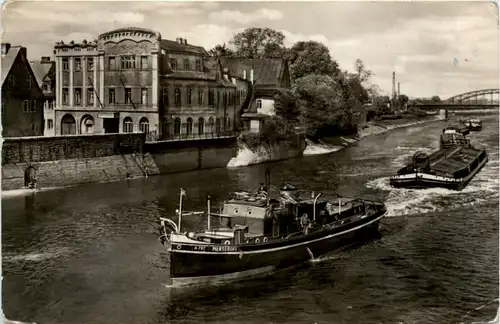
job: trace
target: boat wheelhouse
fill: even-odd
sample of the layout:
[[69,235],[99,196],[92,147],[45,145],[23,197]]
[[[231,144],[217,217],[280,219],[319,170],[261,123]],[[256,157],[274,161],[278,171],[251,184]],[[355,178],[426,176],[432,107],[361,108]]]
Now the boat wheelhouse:
[[469,147],[471,146],[470,141],[470,140],[466,138],[466,136],[459,132],[454,129],[447,129],[449,130],[444,130],[440,137],[440,149],[445,149],[454,146],[460,146]]
[[460,123],[456,124],[450,124],[446,126],[445,127],[443,130],[443,134],[454,133],[459,133],[463,135],[467,135],[470,133],[469,128],[464,125]]
[[399,170],[396,175],[390,178],[390,185],[397,188],[412,188],[417,189],[435,187],[441,187],[456,190],[462,190],[470,181],[484,166],[488,162],[488,157],[486,151],[482,149],[477,149],[470,146],[452,146],[435,152],[429,156],[422,152],[415,153],[412,160],[412,163]]
[[385,216],[386,208],[382,202],[366,199],[350,199],[339,197],[333,200],[321,199],[322,193],[309,193],[307,199],[301,199],[301,192],[290,187],[280,189],[280,197],[266,205],[265,212],[261,210],[262,206],[250,206],[252,213],[247,213],[248,203],[238,204],[234,201],[224,207],[227,212],[231,208],[240,208],[246,211],[244,215],[234,212],[230,214],[211,212],[209,199],[206,213],[200,212],[199,216],[207,218],[207,227],[194,232],[181,232],[182,208],[182,196],[178,214],[179,220],[178,224],[167,218],[160,218],[161,226],[161,234],[160,239],[166,247],[170,257],[169,268],[169,285],[176,286],[217,284],[230,281],[246,279],[271,273],[277,269],[286,268],[302,263],[342,246],[349,242],[365,240],[378,231],[379,221]]

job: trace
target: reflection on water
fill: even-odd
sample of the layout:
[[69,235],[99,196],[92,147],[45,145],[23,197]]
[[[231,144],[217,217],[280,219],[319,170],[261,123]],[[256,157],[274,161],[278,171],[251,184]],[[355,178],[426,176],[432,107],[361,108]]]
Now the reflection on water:
[[[286,321],[290,323],[415,323],[457,323],[469,311],[494,299],[498,292],[498,116],[484,120],[484,131],[470,134],[472,142],[487,146],[490,162],[461,193],[439,190],[395,190],[388,186],[387,179],[417,150],[435,150],[438,146],[438,137],[444,122],[415,126],[367,138],[353,146],[327,155],[316,155],[242,168],[224,168],[42,191],[2,198],[3,309],[8,318],[45,323],[191,323],[202,322],[225,323],[265,323]],[[334,190],[346,196],[362,195],[385,200],[391,215],[381,223],[381,237],[365,244],[349,247],[321,257],[320,261],[266,278],[202,292],[174,291],[165,288],[165,253],[158,239],[158,216],[173,216],[179,200],[179,187],[188,191],[184,205],[187,210],[205,210],[208,194],[215,208],[233,191],[257,188],[263,182],[266,168],[271,168],[272,190],[287,181],[305,190]],[[495,317],[498,302],[468,314],[469,321]],[[183,228],[194,228],[204,221],[193,217],[183,217]]]

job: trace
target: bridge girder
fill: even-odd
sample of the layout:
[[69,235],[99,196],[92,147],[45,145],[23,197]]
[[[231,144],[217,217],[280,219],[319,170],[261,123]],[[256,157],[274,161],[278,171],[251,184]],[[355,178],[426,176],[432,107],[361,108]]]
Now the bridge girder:
[[499,94],[499,90],[498,88],[496,89],[485,89],[472,91],[457,95],[451,97],[446,100],[446,102],[451,103],[459,103],[467,99],[474,98],[480,96],[486,95]]

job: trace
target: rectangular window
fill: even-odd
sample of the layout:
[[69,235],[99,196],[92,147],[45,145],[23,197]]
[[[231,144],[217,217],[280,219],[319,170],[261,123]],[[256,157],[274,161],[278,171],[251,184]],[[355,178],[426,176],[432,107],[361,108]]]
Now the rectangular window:
[[93,88],[88,88],[87,91],[87,105],[93,105],[94,103],[94,92]]
[[27,76],[27,80],[28,88],[30,88],[31,90],[32,84],[32,80],[31,76]]
[[177,59],[173,58],[171,60],[170,58],[170,63],[171,67],[173,70],[177,70],[178,66],[177,68]]
[[148,68],[148,57],[146,56],[141,56],[141,69],[143,70],[147,70]]
[[51,84],[47,83],[43,85],[44,90],[46,91],[50,91],[51,90],[50,85]]
[[81,105],[82,103],[82,89],[80,88],[75,88],[74,91],[74,105]]
[[178,88],[177,87],[174,91],[174,98],[175,106],[180,107],[181,105],[181,98],[180,89]]
[[190,64],[189,59],[184,59],[184,70],[190,70]]
[[77,71],[81,71],[82,69],[81,58],[75,58],[75,65],[74,70]]
[[127,55],[129,56],[122,56],[121,59],[121,68],[124,69],[135,69],[136,65],[135,62],[135,56]]
[[52,101],[48,101],[48,109],[53,109],[54,107],[54,102]]
[[63,58],[62,61],[62,67],[63,71],[69,71],[69,62],[68,58]]
[[15,83],[15,80],[13,75],[9,75],[8,80],[8,87],[9,89],[14,87]]
[[31,103],[30,112],[36,112],[36,100],[31,100]]
[[164,87],[162,91],[163,97],[163,101],[164,107],[168,107],[169,105],[168,92],[168,88]]
[[115,57],[109,57],[108,60],[109,70],[116,70],[116,61]]
[[196,71],[202,71],[201,66],[201,60],[199,59],[197,59],[195,65],[196,63]]
[[109,104],[114,104],[115,102],[115,90],[114,88],[110,88],[109,91]]
[[29,113],[30,105],[30,101],[28,100],[24,100],[23,103],[23,112],[25,113]]
[[193,89],[189,88],[187,90],[187,104],[188,106],[192,106],[192,90]]
[[131,92],[132,89],[130,88],[125,88],[125,102],[126,104],[130,104],[132,103]]
[[214,91],[213,89],[209,89],[208,98],[208,105],[211,107],[215,106],[214,105]]
[[32,131],[35,132],[36,132],[36,124],[34,123],[32,123],[31,126]]
[[148,89],[146,88],[142,88],[141,91],[141,104],[143,105],[147,105],[148,103],[147,97],[148,91]]
[[258,99],[257,101],[256,99],[256,103],[257,109],[261,109],[262,107],[262,100]]
[[63,88],[62,91],[62,98],[63,96],[62,100],[64,105],[67,105],[69,102],[69,92],[68,88]]
[[47,128],[49,129],[53,129],[53,121],[52,119],[48,119],[47,122]]
[[203,89],[199,89],[198,96],[198,104],[199,106],[203,106]]
[[87,59],[87,70],[89,71],[93,71],[94,69],[94,59],[90,57],[88,58]]

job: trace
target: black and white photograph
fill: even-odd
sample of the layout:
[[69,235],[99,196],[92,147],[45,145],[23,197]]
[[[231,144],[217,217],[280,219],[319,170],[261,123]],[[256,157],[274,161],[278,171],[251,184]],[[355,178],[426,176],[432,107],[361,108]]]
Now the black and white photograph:
[[7,324],[235,324],[460,324],[499,323],[500,270],[499,101],[499,6],[493,1],[330,1],[4,0],[1,15],[1,274],[2,321]]

